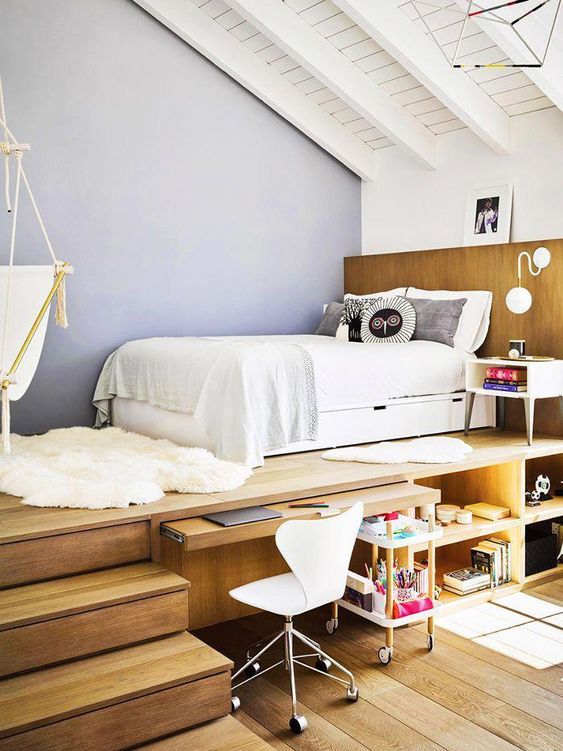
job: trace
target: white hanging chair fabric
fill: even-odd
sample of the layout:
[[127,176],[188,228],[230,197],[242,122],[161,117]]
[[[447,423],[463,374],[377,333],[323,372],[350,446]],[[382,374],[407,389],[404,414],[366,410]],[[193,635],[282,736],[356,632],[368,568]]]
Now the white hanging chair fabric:
[[[47,266],[12,266],[11,291],[7,310],[5,304],[0,304],[0,336],[2,340],[2,359],[0,363],[0,371],[5,371],[12,364],[28,334],[42,305],[46,299],[53,285],[53,265]],[[36,371],[43,347],[48,320],[45,314],[15,374],[9,388],[9,400],[14,401],[20,399],[26,392]],[[4,302],[8,297],[8,286],[11,267],[0,266],[0,301]]]
[[[0,140],[0,153],[4,158],[5,169],[4,190],[6,208],[11,220],[11,230],[7,266],[0,266],[0,383],[2,414],[2,443],[4,453],[10,453],[10,402],[21,398],[27,390],[36,371],[44,343],[51,300],[56,296],[56,323],[64,328],[67,327],[65,292],[65,275],[73,272],[71,266],[58,260],[53,249],[22,164],[23,153],[31,148],[28,144],[18,143],[7,125],[1,80],[0,78],[0,128],[3,132],[4,140]],[[15,266],[16,237],[21,186],[22,182],[26,190],[53,264],[46,266]],[[13,201],[10,188],[10,163],[15,160],[16,172]]]

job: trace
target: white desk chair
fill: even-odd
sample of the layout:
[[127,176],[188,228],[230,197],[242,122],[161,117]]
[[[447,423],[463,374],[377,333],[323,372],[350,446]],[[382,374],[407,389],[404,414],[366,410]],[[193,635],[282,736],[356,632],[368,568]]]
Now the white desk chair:
[[[289,724],[293,732],[300,733],[307,727],[306,718],[297,712],[297,702],[294,667],[295,663],[320,673],[347,686],[347,699],[357,701],[359,692],[351,672],[323,652],[318,644],[296,630],[293,625],[293,617],[341,598],[344,592],[350,558],[363,515],[363,503],[356,503],[353,507],[337,516],[316,520],[290,520],[279,526],[276,535],[276,544],[292,572],[252,582],[229,592],[233,598],[248,605],[283,616],[285,621],[283,630],[268,638],[268,643],[261,649],[264,639],[247,650],[247,662],[232,676],[233,690],[256,677],[282,664],[289,673],[292,703],[292,714]],[[283,637],[284,641],[284,658],[262,670],[257,660]],[[293,644],[294,637],[314,652],[310,654],[294,655]],[[347,676],[348,680],[327,674],[333,664]],[[308,657],[317,657],[314,667],[300,660]],[[240,700],[233,694],[232,701],[233,712],[240,706]],[[249,677],[237,683],[237,679],[243,672]]]

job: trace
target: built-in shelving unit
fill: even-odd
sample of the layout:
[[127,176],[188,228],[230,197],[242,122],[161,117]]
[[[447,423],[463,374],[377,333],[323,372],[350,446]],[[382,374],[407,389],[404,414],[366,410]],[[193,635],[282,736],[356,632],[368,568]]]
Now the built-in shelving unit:
[[[441,490],[441,502],[462,505],[482,501],[509,508],[511,516],[495,521],[474,517],[472,524],[464,525],[453,523],[443,528],[443,536],[436,540],[436,583],[442,586],[444,573],[471,565],[470,548],[482,540],[492,536],[509,540],[512,544],[512,581],[498,587],[486,589],[467,595],[458,595],[444,590],[440,597],[442,614],[498,598],[510,593],[563,574],[563,564],[530,576],[525,576],[525,542],[526,526],[535,522],[563,517],[563,497],[556,496],[537,507],[526,507],[525,502],[525,490],[533,486],[538,473],[550,476],[553,491],[559,488],[563,479],[563,454],[548,447],[544,454],[538,445],[530,448],[526,455],[512,461],[504,461],[484,467],[416,480],[418,484],[425,484]],[[417,559],[425,559],[426,544],[413,547]]]
[[[563,575],[563,563],[528,577],[525,572],[525,550],[526,526],[535,522],[555,519],[563,516],[563,497],[556,496],[534,508],[525,506],[525,490],[534,487],[536,477],[541,473],[550,476],[553,493],[562,486],[563,474],[563,440],[538,438],[530,448],[525,444],[525,437],[515,440],[513,434],[491,431],[487,436],[495,436],[495,442],[486,443],[487,460],[474,463],[470,454],[464,467],[450,467],[446,465],[427,465],[427,477],[418,472],[410,477],[415,487],[426,486],[440,491],[441,502],[457,504],[462,507],[468,504],[482,501],[506,508],[510,511],[510,516],[494,521],[474,516],[471,525],[453,523],[442,528],[442,535],[435,539],[436,571],[436,584],[443,585],[443,573],[471,566],[470,548],[489,537],[498,537],[511,542],[511,582],[463,596],[443,590],[439,600],[442,615],[480,603],[493,600],[536,584]],[[398,550],[395,555],[401,566],[412,566],[413,558],[420,561],[427,559],[428,542],[412,540],[409,554]],[[365,562],[370,563],[370,551],[359,542],[353,557],[353,570],[363,574]],[[414,494],[411,506],[418,505]],[[405,514],[407,509],[405,504],[402,509]]]

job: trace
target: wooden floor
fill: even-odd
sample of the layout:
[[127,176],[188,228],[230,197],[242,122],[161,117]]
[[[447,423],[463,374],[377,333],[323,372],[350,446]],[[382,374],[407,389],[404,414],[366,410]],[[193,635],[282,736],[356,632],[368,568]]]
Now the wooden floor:
[[[308,718],[309,730],[297,737],[288,729],[289,705],[287,677],[283,670],[277,669],[237,690],[242,708],[233,716],[276,749],[355,751],[362,749],[405,751],[429,751],[435,749],[458,751],[507,751],[518,748],[533,751],[560,751],[563,747],[563,666],[536,669],[439,628],[434,652],[427,653],[423,627],[400,629],[395,632],[395,652],[391,664],[382,667],[376,659],[376,650],[382,643],[382,630],[348,612],[342,611],[339,630],[330,637],[323,628],[327,613],[320,610],[297,619],[297,627],[321,643],[330,654],[354,671],[362,696],[357,704],[347,703],[342,686],[310,672],[298,668],[297,681],[301,710]],[[201,630],[196,635],[240,664],[246,646],[280,627],[280,620],[266,613]],[[563,606],[563,577],[526,591],[536,597]]]

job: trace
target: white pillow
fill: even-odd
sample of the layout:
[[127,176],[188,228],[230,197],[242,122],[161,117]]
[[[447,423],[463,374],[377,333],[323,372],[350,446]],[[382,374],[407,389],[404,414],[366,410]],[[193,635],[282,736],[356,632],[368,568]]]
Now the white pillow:
[[454,348],[470,353],[475,352],[483,343],[487,335],[489,327],[492,302],[492,291],[473,291],[425,290],[412,287],[408,287],[406,297],[438,300],[443,299],[455,299],[466,298],[467,300],[463,308],[454,340]]
[[[346,293],[344,296],[344,300],[353,298],[358,299],[364,299],[380,297],[406,296],[407,287],[402,287],[383,292],[376,292],[364,295],[357,295],[350,293]],[[348,325],[341,322],[337,330],[336,339],[339,340],[348,341]]]

